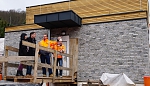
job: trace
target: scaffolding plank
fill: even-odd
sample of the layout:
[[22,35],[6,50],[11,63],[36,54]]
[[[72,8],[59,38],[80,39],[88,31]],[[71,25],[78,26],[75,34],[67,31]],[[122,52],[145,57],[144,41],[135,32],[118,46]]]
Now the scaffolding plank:
[[11,46],[5,46],[5,49],[16,52],[19,52],[19,49],[15,48]]
[[7,58],[3,58],[5,57],[1,58],[0,62],[4,62],[13,61],[23,61],[34,60],[34,56],[8,56]]

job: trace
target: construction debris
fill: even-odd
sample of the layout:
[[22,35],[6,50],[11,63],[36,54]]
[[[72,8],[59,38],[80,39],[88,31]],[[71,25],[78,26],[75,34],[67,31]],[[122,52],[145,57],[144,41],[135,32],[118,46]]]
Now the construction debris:
[[123,73],[119,74],[115,74],[103,73],[100,79],[103,83],[104,85],[117,86],[135,86],[134,82],[130,79]]

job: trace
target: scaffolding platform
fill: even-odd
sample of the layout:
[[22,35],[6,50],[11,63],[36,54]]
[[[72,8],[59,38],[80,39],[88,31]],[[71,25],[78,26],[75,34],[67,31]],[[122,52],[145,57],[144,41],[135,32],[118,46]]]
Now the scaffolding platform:
[[[16,82],[20,82],[37,83],[43,83],[41,82],[48,83],[46,82],[55,83],[74,83],[76,78],[76,74],[74,70],[74,60],[73,55],[68,54],[59,52],[55,50],[53,50],[49,48],[42,47],[37,44],[30,43],[25,41],[22,41],[23,45],[30,47],[35,48],[35,56],[9,56],[8,53],[10,51],[16,52],[20,51],[16,48],[9,46],[5,46],[5,56],[1,56],[1,58],[0,62],[3,62],[4,64],[4,80]],[[7,68],[10,67],[18,67],[18,64],[13,63],[9,63],[9,61],[12,62],[20,62],[20,63],[25,65],[29,65],[33,66],[33,74],[32,78],[30,75],[30,77],[24,76],[8,76],[7,73]],[[69,76],[55,77],[57,76],[47,77],[42,77],[38,76],[37,72],[39,69],[40,71],[42,67],[49,68],[51,68],[53,71],[53,75],[56,75],[56,69],[61,70],[67,70],[69,74],[67,75]],[[39,53],[38,55],[39,50],[42,50],[47,51],[51,53],[53,53],[54,57],[54,61],[52,65],[41,63],[37,60],[39,60]],[[65,57],[69,58],[69,67],[64,67],[58,66],[56,65],[57,61],[57,56],[58,54],[63,56],[67,56]]]
[[[6,76],[5,75],[4,80],[8,81],[19,82],[24,82],[33,83],[33,79],[35,79],[33,77],[19,76]],[[70,76],[64,76],[62,77],[56,77],[55,79],[55,83],[72,83],[75,81],[72,81],[72,77]],[[53,77],[37,77],[36,82],[37,83],[41,83],[42,81],[45,82],[52,82],[53,81]]]

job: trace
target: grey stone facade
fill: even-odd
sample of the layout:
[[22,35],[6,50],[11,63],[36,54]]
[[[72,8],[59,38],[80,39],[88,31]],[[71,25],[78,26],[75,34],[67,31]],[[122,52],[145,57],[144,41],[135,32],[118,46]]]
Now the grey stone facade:
[[[60,35],[61,31],[65,30],[67,34],[71,38],[77,38],[79,39],[79,43],[78,68],[78,81],[87,81],[87,79],[99,79],[103,72],[112,73],[124,73],[135,82],[137,83],[139,82],[143,82],[143,76],[146,75],[150,75],[149,58],[149,48],[148,37],[147,20],[145,19],[141,19],[137,20],[133,20],[121,21],[105,23],[92,24],[86,25],[82,25],[82,27],[66,28],[51,29],[51,37],[55,37],[59,35]],[[6,33],[5,38],[6,38],[5,45],[9,45],[14,47],[18,47],[19,43],[19,37],[22,32],[29,33],[32,31],[21,31],[19,32],[14,32]],[[37,40],[39,41],[44,33],[48,31],[43,29],[42,29],[40,30],[35,30],[36,33],[37,31]]]
[[61,31],[65,30],[67,34],[71,38],[78,38],[79,40],[79,46],[78,65],[78,81],[87,81],[87,79],[99,79],[102,74],[102,73],[106,72],[107,73],[124,73],[136,83],[143,82],[143,76],[146,75],[150,75],[149,58],[149,48],[148,37],[147,20],[145,19],[140,19],[138,20],[133,20],[121,21],[105,23],[94,24],[84,25],[83,24],[81,28],[67,28],[55,29],[51,30],[51,36],[53,37],[58,36],[61,32]]

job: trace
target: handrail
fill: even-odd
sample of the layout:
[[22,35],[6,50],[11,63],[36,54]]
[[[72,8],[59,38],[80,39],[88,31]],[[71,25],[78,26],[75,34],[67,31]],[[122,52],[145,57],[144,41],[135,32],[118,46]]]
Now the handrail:
[[[40,63],[38,63],[39,68],[40,67],[53,68],[53,66],[48,64]],[[56,66],[56,69],[67,70],[71,70],[71,68],[64,67]],[[35,63],[33,62],[22,62],[20,63],[26,65],[30,65],[34,66]]]
[[36,45],[33,43],[31,43],[26,41],[22,41],[22,45],[28,46],[29,47],[36,48]]
[[[7,63],[8,68],[9,67],[13,67],[18,68],[19,64],[13,63]],[[25,61],[21,62],[21,64],[28,65],[32,65],[34,68],[34,63],[31,64],[30,62],[29,64],[25,63],[23,62]],[[38,67],[38,70],[42,70],[42,67]],[[26,66],[24,66],[22,67],[26,69]]]
[[57,52],[57,54],[61,54],[60,55],[72,58],[73,56],[69,54],[65,53]]
[[[22,41],[22,44],[29,47],[35,48],[35,44],[25,41]],[[53,52],[55,51],[50,48],[47,48],[40,46],[39,45],[39,49],[42,50],[50,52],[54,53]]]
[[[22,41],[22,44],[29,47],[35,48],[35,45],[37,45],[26,41]],[[39,49],[42,50],[47,51],[53,53],[55,53],[53,52],[57,50],[53,50],[53,49],[40,46],[39,45]],[[71,55],[66,53],[62,53],[57,51],[58,54],[68,57],[73,57]]]
[[[38,63],[39,68],[40,67],[53,68],[53,66],[49,65],[50,64]],[[20,62],[25,65],[30,65],[34,66],[35,62]]]
[[8,56],[6,59],[3,55],[0,59],[1,59],[0,62],[4,62],[13,61],[23,61],[34,60],[34,56]]
[[19,49],[15,48],[11,46],[5,46],[5,49],[8,50],[16,52],[19,52]]

